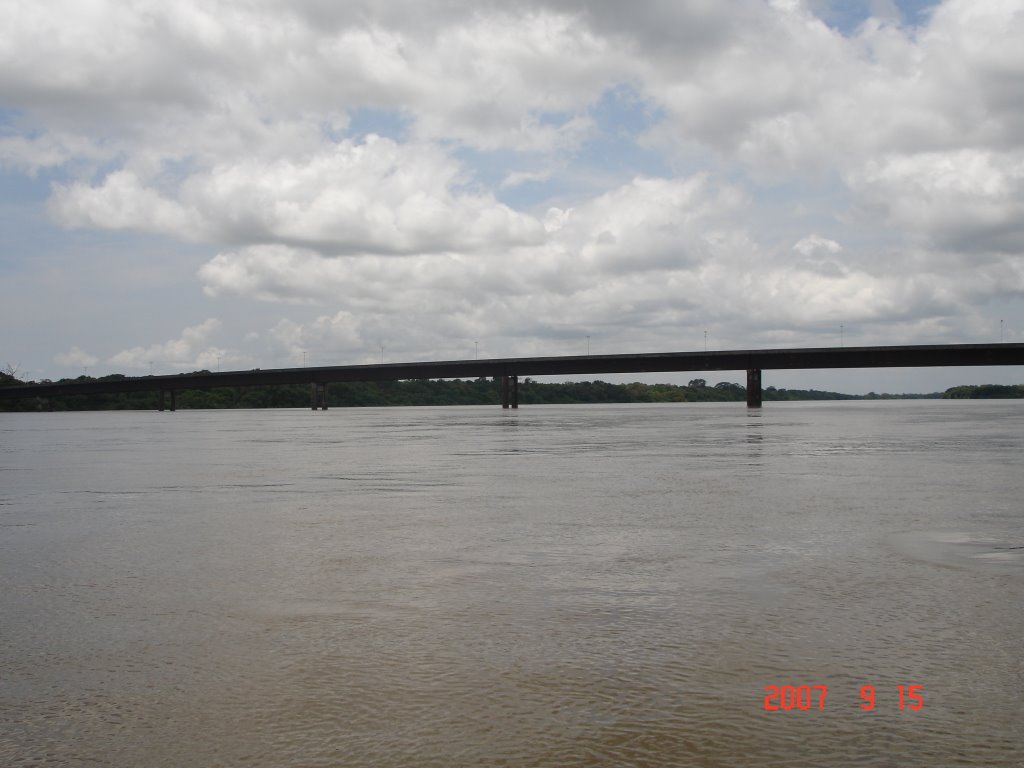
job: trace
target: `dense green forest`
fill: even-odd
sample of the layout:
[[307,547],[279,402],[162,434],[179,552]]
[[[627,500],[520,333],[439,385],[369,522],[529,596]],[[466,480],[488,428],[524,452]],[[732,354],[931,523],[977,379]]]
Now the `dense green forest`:
[[1024,385],[1006,385],[987,384],[983,385],[966,385],[954,387],[946,390],[942,397],[949,399],[1015,399],[1024,398]]
[[[738,383],[723,382],[709,386],[704,379],[692,379],[687,385],[591,382],[543,383],[526,378],[520,383],[519,398],[522,405],[534,404],[745,401],[746,389]],[[486,377],[472,380],[411,380],[405,381],[332,383],[328,388],[329,407],[500,404],[499,382]],[[180,409],[219,408],[310,408],[310,389],[308,385],[240,387],[179,391],[176,406]],[[943,393],[917,394],[870,394],[858,396],[834,392],[766,387],[763,393],[764,401],[813,400],[978,398],[1024,398],[1024,385],[954,386]],[[152,392],[60,397],[45,405],[34,400],[0,404],[3,410],[35,410],[45,406],[54,410],[101,410],[154,409],[158,408],[158,395]],[[0,373],[0,387],[23,383],[10,374]],[[116,374],[97,379],[84,376],[69,381],[100,381],[126,378]]]

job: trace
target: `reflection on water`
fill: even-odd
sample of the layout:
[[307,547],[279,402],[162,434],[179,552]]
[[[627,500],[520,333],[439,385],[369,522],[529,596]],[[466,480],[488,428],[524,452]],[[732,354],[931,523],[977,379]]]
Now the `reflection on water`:
[[[511,415],[488,408],[0,415],[0,765],[492,766],[1019,765],[1024,752],[1021,643],[1024,566],[1020,463],[1024,409],[1017,402],[773,403],[755,414],[738,405],[526,407]],[[766,686],[828,686],[824,708],[764,711]],[[923,685],[923,709],[900,708],[899,686]],[[865,684],[874,688],[874,709],[862,708]]]

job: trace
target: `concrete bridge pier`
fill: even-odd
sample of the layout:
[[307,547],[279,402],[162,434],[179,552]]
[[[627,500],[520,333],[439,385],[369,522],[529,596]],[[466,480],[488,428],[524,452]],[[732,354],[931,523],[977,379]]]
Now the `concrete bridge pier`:
[[319,383],[313,382],[311,385],[311,406],[314,411],[321,407],[324,411],[328,410],[327,397],[327,383]]
[[502,408],[507,409],[511,407],[513,409],[518,409],[519,405],[518,375],[505,375],[501,377],[501,394]]
[[758,408],[762,407],[762,373],[761,369],[747,369],[747,383],[746,387],[747,403],[747,408]]
[[176,409],[176,391],[172,389],[170,390],[165,390],[161,389],[159,392],[159,403],[158,407],[160,412],[166,410],[166,396],[169,395],[169,410],[173,413]]

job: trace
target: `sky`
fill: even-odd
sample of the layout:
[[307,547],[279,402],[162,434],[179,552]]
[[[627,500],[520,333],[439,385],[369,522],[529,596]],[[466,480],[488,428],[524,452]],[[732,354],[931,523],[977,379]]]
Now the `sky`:
[[[540,0],[512,3],[483,0],[175,0],[0,0],[0,363],[27,379],[444,359],[812,346],[1024,342],[1024,45],[1024,0],[644,0]],[[765,385],[862,391],[934,391],[958,384],[1024,382],[1024,372],[1009,369],[765,372]],[[686,383],[691,374],[625,378]],[[743,381],[728,372],[707,379]]]

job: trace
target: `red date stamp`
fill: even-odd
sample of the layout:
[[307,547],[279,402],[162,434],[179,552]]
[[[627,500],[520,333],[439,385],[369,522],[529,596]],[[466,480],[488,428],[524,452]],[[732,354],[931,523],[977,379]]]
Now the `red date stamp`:
[[[809,710],[813,709],[824,710],[828,693],[827,685],[766,685],[764,689],[764,710],[772,711]],[[921,710],[924,706],[923,685],[896,685],[899,709]],[[862,685],[859,691],[860,700],[859,707],[868,712],[876,707],[876,690],[874,685]]]

